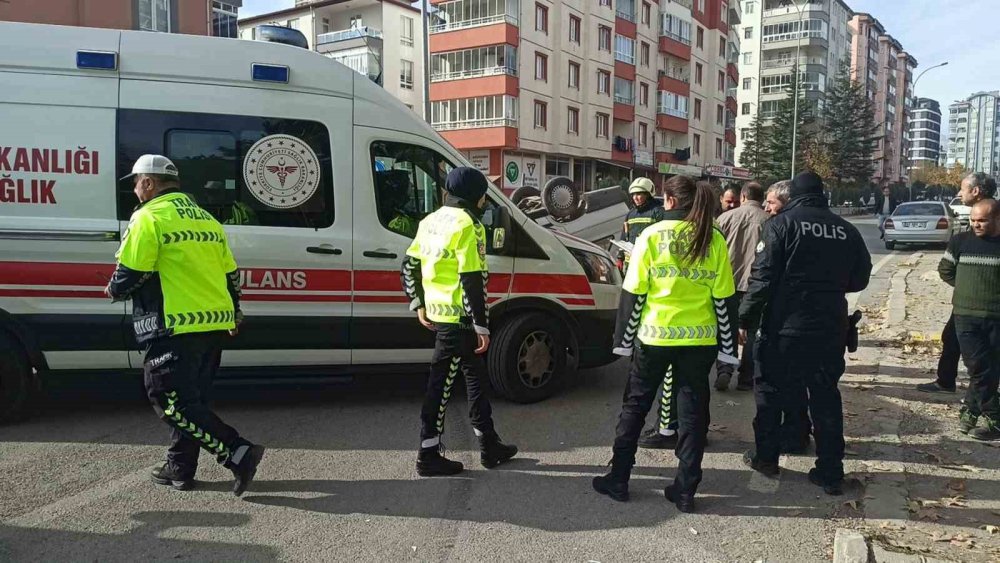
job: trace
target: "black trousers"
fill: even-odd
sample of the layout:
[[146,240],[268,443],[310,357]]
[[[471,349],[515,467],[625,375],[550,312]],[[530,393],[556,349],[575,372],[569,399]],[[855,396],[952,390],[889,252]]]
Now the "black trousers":
[[[755,325],[747,329],[747,342],[742,347],[740,354],[740,364],[736,366],[719,361],[716,365],[718,376],[730,381],[731,375],[735,370],[738,374],[737,384],[752,385],[755,371],[754,356],[754,350],[756,338],[757,326]],[[737,308],[747,292],[736,291]]]
[[634,352],[623,397],[623,403],[613,447],[613,469],[630,471],[635,462],[638,440],[647,414],[669,370],[673,376],[672,397],[666,397],[667,403],[672,399],[676,401],[678,428],[678,441],[675,452],[679,462],[674,484],[680,492],[694,494],[702,478],[702,464],[710,419],[709,407],[710,401],[709,371],[717,355],[717,346],[686,346],[664,347],[638,344]]
[[956,331],[955,318],[952,314],[948,320],[942,332],[942,352],[938,363],[937,372],[937,383],[942,387],[952,389],[956,388],[959,362],[961,358],[961,348],[958,336]]
[[961,346],[961,352],[970,376],[970,382],[965,401],[965,407],[972,416],[985,416],[995,423],[1000,425],[1000,397],[998,397],[998,385],[1000,385],[1000,319],[988,319],[964,316],[954,316],[957,335]]
[[842,480],[844,448],[842,402],[838,384],[845,370],[844,343],[838,339],[779,336],[775,339],[758,339],[758,370],[755,383],[755,395],[757,410],[754,426],[758,461],[777,464],[783,438],[782,415],[800,413],[805,396],[816,442],[817,459],[816,466],[823,478],[832,481]]
[[148,397],[157,415],[169,425],[171,443],[167,453],[167,463],[182,478],[193,478],[197,469],[199,453],[203,449],[216,456],[218,462],[226,465],[238,447],[251,444],[242,439],[237,431],[222,421],[209,407],[210,393],[213,379],[220,365],[222,346],[226,333],[213,332],[178,335],[153,342],[146,353],[144,365],[144,382]]
[[436,341],[425,398],[421,413],[421,428],[420,435],[422,448],[435,448],[440,442],[440,437],[443,433],[446,408],[452,393],[454,382],[459,372],[463,373],[469,405],[469,416],[477,435],[495,435],[490,402],[482,392],[481,379],[487,376],[484,358],[474,352],[477,347],[477,337],[474,330],[457,325],[437,324],[436,329]]

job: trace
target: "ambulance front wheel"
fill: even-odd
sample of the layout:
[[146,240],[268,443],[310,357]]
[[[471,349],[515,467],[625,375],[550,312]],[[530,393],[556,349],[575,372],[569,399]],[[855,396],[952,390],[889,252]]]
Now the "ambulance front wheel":
[[569,347],[569,329],[557,320],[543,313],[534,312],[510,317],[495,331],[487,358],[491,381],[494,388],[503,397],[518,403],[531,403],[546,399],[558,390],[568,371]]
[[11,421],[20,419],[25,413],[30,399],[33,386],[32,370],[27,358],[20,347],[20,343],[0,329],[0,421]]

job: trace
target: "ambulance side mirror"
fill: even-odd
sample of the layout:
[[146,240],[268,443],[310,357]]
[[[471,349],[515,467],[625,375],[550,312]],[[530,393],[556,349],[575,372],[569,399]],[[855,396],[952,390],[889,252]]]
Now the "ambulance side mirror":
[[492,255],[502,255],[506,253],[509,241],[508,237],[511,230],[511,217],[507,208],[501,205],[497,205],[492,202],[488,202],[482,218],[483,225],[486,227],[487,235],[487,254]]

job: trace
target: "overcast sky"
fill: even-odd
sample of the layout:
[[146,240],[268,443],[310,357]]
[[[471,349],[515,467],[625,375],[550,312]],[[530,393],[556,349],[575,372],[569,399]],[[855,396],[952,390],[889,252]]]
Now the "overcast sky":
[[[955,100],[962,99],[977,91],[1000,90],[1000,35],[996,11],[1000,4],[997,0],[847,0],[850,7],[858,12],[867,12],[879,19],[889,34],[896,38],[919,62],[915,75],[934,65],[947,61],[947,66],[930,71],[917,83],[916,92],[917,96],[935,99],[941,103],[945,116],[943,125],[947,127],[947,106]],[[294,6],[294,0],[245,0],[239,15],[247,17]]]

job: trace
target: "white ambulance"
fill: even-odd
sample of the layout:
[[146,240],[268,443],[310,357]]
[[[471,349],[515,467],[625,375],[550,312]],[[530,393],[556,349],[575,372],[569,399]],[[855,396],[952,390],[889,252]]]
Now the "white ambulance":
[[[111,303],[101,292],[114,266],[114,255],[136,201],[128,182],[118,182],[141,153],[163,153],[178,165],[183,189],[223,222],[242,273],[245,322],[224,353],[221,377],[275,380],[406,371],[429,362],[434,340],[409,311],[397,272],[411,238],[388,225],[401,213],[417,220],[436,208],[446,172],[468,162],[416,114],[365,77],[312,51],[276,43],[140,32],[9,23],[0,23],[0,306],[0,418],[19,413],[37,384],[51,373],[91,371],[110,375],[142,368],[132,329],[129,303]],[[502,395],[521,403],[549,397],[576,368],[610,363],[611,338],[621,281],[608,253],[590,243],[538,226],[491,186],[491,208],[483,220],[489,226],[493,342],[487,358],[493,386]]]

